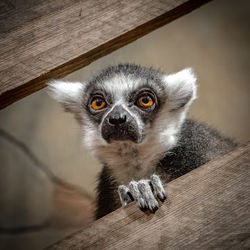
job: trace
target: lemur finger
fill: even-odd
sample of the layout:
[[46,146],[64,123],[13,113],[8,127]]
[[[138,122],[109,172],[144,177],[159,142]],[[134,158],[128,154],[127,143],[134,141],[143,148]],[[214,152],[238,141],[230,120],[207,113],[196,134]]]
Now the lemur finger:
[[154,212],[159,208],[159,204],[154,195],[150,186],[150,181],[148,180],[140,180],[138,183],[138,188],[140,191],[143,198],[146,203],[147,208]]
[[158,197],[160,200],[164,201],[166,198],[166,193],[159,176],[155,174],[153,174],[150,179],[151,184],[153,189],[154,195]]
[[139,189],[138,188],[138,182],[134,181],[131,181],[129,184],[129,188],[130,192],[140,208],[143,209],[147,208],[147,205],[144,199],[143,198],[141,193]]
[[120,185],[118,188],[118,192],[122,206],[125,206],[134,200],[132,196],[129,191],[129,188],[128,187],[124,185]]

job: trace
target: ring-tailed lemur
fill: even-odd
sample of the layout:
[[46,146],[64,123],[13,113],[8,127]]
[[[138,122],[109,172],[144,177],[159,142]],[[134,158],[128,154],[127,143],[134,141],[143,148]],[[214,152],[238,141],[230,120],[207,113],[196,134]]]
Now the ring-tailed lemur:
[[165,183],[186,173],[236,146],[230,139],[223,138],[215,131],[206,126],[191,120],[185,120],[187,110],[192,102],[196,97],[196,78],[191,69],[185,69],[177,73],[167,75],[157,70],[130,64],[120,64],[116,66],[108,67],[85,82],[78,82],[74,83],[57,80],[49,82],[49,86],[53,97],[64,105],[66,110],[72,112],[81,125],[83,134],[83,140],[85,145],[99,160],[104,166],[99,178],[97,208],[96,216],[99,218],[114,210],[120,206],[119,195],[122,204],[126,205],[135,199],[140,208],[155,211],[159,206],[157,199],[163,200],[167,197],[161,182]]

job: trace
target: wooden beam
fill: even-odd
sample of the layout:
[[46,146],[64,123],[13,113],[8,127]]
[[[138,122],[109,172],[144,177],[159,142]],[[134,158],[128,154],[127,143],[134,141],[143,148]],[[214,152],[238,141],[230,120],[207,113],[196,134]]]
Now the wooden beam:
[[76,233],[49,248],[50,250],[69,249],[172,249],[250,249],[250,243],[250,142],[247,145],[239,147],[231,152],[206,164],[199,168],[171,182],[165,186],[168,197],[155,214],[145,213],[139,210],[137,206],[134,202],[126,207],[121,208],[110,214],[94,222],[91,226]]
[[124,1],[120,0],[63,0],[23,0],[17,1],[7,0],[0,3],[0,109],[44,87],[49,79],[62,77],[89,64],[95,60],[137,39],[159,27],[201,6],[210,0],[128,0]]

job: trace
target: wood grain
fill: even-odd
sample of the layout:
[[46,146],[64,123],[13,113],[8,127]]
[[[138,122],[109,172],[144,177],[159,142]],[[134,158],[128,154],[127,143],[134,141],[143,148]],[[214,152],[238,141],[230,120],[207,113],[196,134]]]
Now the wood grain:
[[132,203],[126,207],[121,208],[110,214],[100,219],[87,228],[77,232],[49,248],[50,250],[69,249],[156,249],[250,249],[250,243],[250,142],[248,145],[242,146],[227,154],[171,182],[165,186],[168,196],[167,201],[163,203],[158,211],[154,214],[148,214],[139,210],[135,203]]
[[197,8],[210,0],[123,0],[66,0],[62,1],[56,0],[22,0],[18,1],[6,0],[0,3],[1,9],[0,14],[0,109],[44,87],[48,79],[62,77],[127,44],[139,38],[157,28]]

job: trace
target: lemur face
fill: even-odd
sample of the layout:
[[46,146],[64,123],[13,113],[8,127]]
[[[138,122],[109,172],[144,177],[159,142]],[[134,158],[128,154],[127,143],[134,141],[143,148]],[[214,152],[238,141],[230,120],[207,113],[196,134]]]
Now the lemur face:
[[102,137],[107,143],[111,143],[114,141],[131,141],[135,143],[139,143],[142,142],[145,135],[145,128],[150,127],[157,113],[160,104],[165,98],[157,89],[156,83],[158,84],[158,88],[164,90],[158,78],[154,80],[155,88],[154,90],[151,85],[154,83],[149,79],[140,77],[133,75],[115,74],[107,79],[102,79],[101,81],[89,83],[85,90],[85,97],[83,100],[83,106],[89,118],[101,132]]
[[196,87],[195,82],[196,78],[190,69],[186,69],[174,74],[166,75],[156,70],[131,64],[121,64],[107,68],[84,83],[73,83],[58,81],[53,81],[49,84],[53,97],[63,104],[66,110],[73,112],[83,128],[85,144],[90,145],[107,145],[122,141],[127,141],[136,144],[140,144],[153,133],[157,133],[163,136],[168,126],[168,131],[175,131],[175,126],[178,127],[186,112],[188,106],[195,97]]
[[143,136],[143,127],[152,120],[153,113],[156,112],[157,104],[157,99],[153,91],[151,91],[148,89],[141,89],[136,93],[132,93],[128,95],[123,95],[119,98],[115,98],[118,97],[110,94],[99,92],[91,94],[91,97],[88,102],[87,107],[89,114],[90,119],[97,123],[100,128],[103,139],[110,143],[114,140],[122,141],[123,140],[130,140],[136,143],[142,142]]

